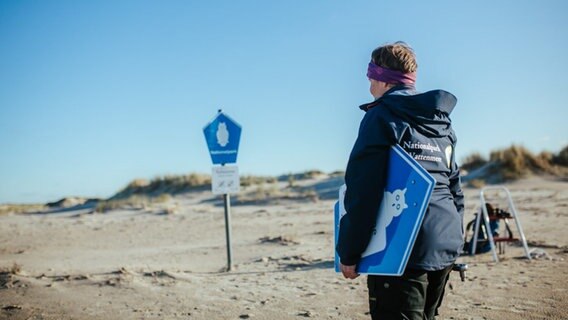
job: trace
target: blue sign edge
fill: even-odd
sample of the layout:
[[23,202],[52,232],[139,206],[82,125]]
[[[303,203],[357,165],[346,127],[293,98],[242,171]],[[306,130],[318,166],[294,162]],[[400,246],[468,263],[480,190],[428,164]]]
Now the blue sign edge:
[[225,113],[223,112],[219,112],[203,127],[202,131],[206,131],[204,130],[215,121],[221,114],[228,118],[229,119],[237,126],[242,130],[242,126],[231,117]]
[[436,181],[430,173],[429,173],[413,158],[401,147],[398,144],[392,147],[393,151],[397,152],[428,184],[428,188],[426,191],[426,196],[424,200],[420,209],[420,216],[415,225],[409,242],[403,257],[403,260],[396,276],[399,276],[403,274],[407,264],[418,233],[423,221],[426,211],[426,207],[429,205],[434,186]]

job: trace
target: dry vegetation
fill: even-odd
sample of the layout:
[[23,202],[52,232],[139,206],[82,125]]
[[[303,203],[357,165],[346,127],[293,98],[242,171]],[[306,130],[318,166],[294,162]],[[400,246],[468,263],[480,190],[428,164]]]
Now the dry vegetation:
[[147,208],[149,205],[159,203],[164,203],[168,202],[172,197],[168,194],[161,194],[156,196],[152,197],[144,195],[132,195],[126,198],[105,200],[99,201],[95,208],[95,212],[104,213],[111,210],[120,209],[133,209],[138,210]]
[[[96,209],[97,212],[105,212],[113,209],[122,208],[140,208],[156,202],[163,202],[168,201],[159,198],[164,195],[172,195],[202,189],[209,189],[211,181],[211,176],[202,174],[193,173],[188,175],[158,177],[150,181],[142,179],[136,179],[131,182],[123,189],[106,201],[100,201]],[[324,172],[317,170],[310,170],[299,173],[291,173],[277,177],[263,176],[245,175],[241,177],[241,185],[246,193],[239,198],[248,201],[264,201],[278,198],[297,199],[307,199],[317,200],[317,193],[312,190],[304,190],[298,187],[296,182],[315,178],[326,175]],[[278,183],[283,181],[287,182],[287,190],[282,190]]]
[[279,200],[306,200],[315,202],[319,200],[319,196],[315,190],[308,188],[304,188],[294,185],[283,188],[276,182],[271,183],[263,183],[252,186],[249,190],[242,192],[234,198],[236,204],[246,204],[272,201]]
[[476,152],[464,158],[462,161],[461,169],[468,171],[478,168],[484,165],[489,161],[478,152]]
[[[209,190],[211,182],[211,175],[192,173],[187,175],[168,175],[150,180],[140,179],[135,179],[124,188],[107,200],[80,198],[65,198],[53,203],[45,204],[10,204],[0,205],[0,214],[41,212],[53,207],[68,207],[72,204],[89,204],[93,206],[95,212],[105,212],[116,209],[145,209],[154,204],[165,203],[170,201],[172,195],[199,190]],[[565,178],[568,177],[568,145],[556,154],[545,152],[536,155],[522,146],[513,145],[508,148],[492,151],[488,158],[477,152],[470,155],[462,160],[461,168],[467,173],[462,180],[471,187],[479,188],[492,183],[500,183],[514,180],[536,174],[543,174]],[[290,173],[276,177],[247,175],[241,177],[242,192],[234,199],[243,202],[253,202],[268,201],[280,199],[309,200],[318,201],[318,193],[314,190],[302,187],[302,181],[322,177],[335,177],[344,175],[344,171],[337,171],[327,174],[319,170],[310,170],[300,173]]]
[[247,175],[240,177],[240,181],[241,187],[247,187],[255,185],[268,184],[276,183],[277,181],[278,180],[274,177],[266,176],[260,176]]
[[[68,197],[45,204],[8,204],[0,205],[0,215],[11,214],[42,212],[80,206],[93,209],[95,212],[102,213],[118,209],[129,209],[136,210],[147,209],[155,205],[169,202],[174,195],[189,192],[203,190],[209,190],[211,183],[211,175],[192,173],[187,175],[168,175],[150,180],[142,179],[135,179],[114,195],[107,199],[102,199],[75,197]],[[323,172],[318,170],[310,170],[299,173],[291,173],[277,177],[248,175],[241,176],[241,194],[234,200],[245,202],[251,202],[270,201],[280,199],[309,200],[318,201],[318,195],[316,191],[301,186],[301,181],[326,176],[332,177],[344,174],[340,170],[327,175]],[[286,181],[285,187],[279,184]],[[167,209],[168,213],[175,210]]]
[[142,179],[136,179],[131,182],[123,189],[113,196],[110,200],[127,199],[135,195],[142,195],[150,197],[157,196],[161,194],[175,194],[190,191],[208,186],[211,182],[211,177],[208,175],[192,173],[188,175],[180,175],[176,176],[172,175],[168,175],[163,177],[156,177],[150,181]]
[[287,182],[293,181],[311,179],[316,178],[326,174],[322,171],[318,170],[309,170],[304,172],[298,173],[290,173],[286,175],[282,175],[278,177],[278,181],[289,181]]
[[556,155],[554,155],[552,159],[553,163],[558,164],[556,165],[567,166],[568,168],[568,146],[566,146]]
[[46,206],[43,204],[6,204],[4,205],[0,205],[0,215],[8,214],[13,213],[11,214],[16,214],[27,213],[36,212],[40,211],[45,210]]
[[[479,153],[475,153],[465,158],[462,163],[461,168],[468,172],[470,177],[466,176],[464,180],[474,187],[480,187],[487,183],[510,181],[526,177],[534,174],[539,175],[543,174],[561,177],[568,177],[568,146],[563,149],[556,155],[549,152],[542,152],[536,155],[524,147],[517,145],[513,145],[509,148],[492,151],[488,159],[484,157]],[[486,169],[481,172],[475,172],[483,169]]]

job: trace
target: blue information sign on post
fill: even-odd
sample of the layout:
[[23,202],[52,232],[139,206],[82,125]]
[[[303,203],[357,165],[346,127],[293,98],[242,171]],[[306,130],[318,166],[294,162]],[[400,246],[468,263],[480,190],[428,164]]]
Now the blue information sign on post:
[[[238,178],[238,170],[236,166],[225,166],[225,164],[236,163],[237,156],[241,132],[241,126],[236,122],[225,114],[219,109],[216,117],[205,126],[203,130],[212,161],[214,165],[222,165],[213,167],[212,184],[217,179],[218,185],[212,185],[213,191],[228,192],[238,190],[239,179]],[[232,266],[231,234],[230,209],[230,194],[224,193],[225,226],[227,247],[227,271],[232,271]],[[233,184],[230,188],[226,184]]]
[[205,126],[203,130],[213,164],[217,164],[236,163],[237,156],[241,132],[241,126],[236,122],[220,110],[219,111],[215,118]]

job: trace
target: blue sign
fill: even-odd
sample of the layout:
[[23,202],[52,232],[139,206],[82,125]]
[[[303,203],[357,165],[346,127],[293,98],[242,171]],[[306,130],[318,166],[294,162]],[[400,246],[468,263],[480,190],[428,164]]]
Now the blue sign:
[[[401,147],[397,145],[391,148],[387,178],[387,183],[379,210],[373,235],[357,267],[357,272],[364,274],[399,276],[403,274],[430,200],[435,183],[435,179]],[[345,191],[345,185],[340,190],[339,200],[334,206],[335,218],[335,243],[337,244],[340,223],[340,219],[346,214],[343,202]],[[336,252],[335,259],[335,270],[339,272],[339,258]]]
[[236,163],[237,156],[241,132],[241,127],[239,124],[222,112],[219,112],[215,118],[205,126],[203,130],[213,164],[217,164]]

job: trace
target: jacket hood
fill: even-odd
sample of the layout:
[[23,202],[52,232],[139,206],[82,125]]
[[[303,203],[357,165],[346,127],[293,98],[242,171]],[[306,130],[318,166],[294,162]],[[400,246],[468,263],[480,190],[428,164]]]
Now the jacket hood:
[[423,134],[430,136],[441,137],[451,135],[451,121],[449,117],[457,102],[457,98],[452,94],[443,90],[434,90],[422,93],[418,93],[412,86],[396,86],[387,91],[382,97],[368,104],[361,105],[360,108],[365,111],[384,108],[397,117],[406,122]]

